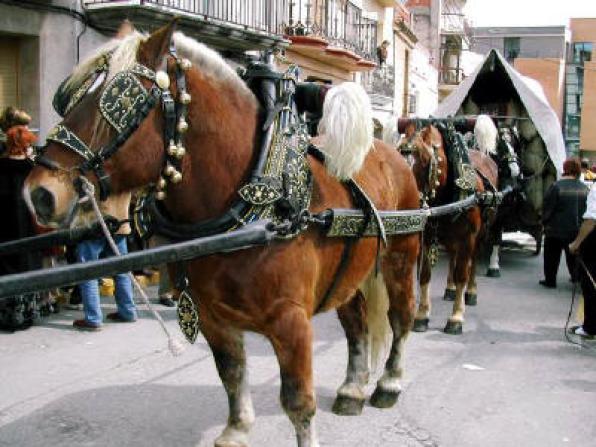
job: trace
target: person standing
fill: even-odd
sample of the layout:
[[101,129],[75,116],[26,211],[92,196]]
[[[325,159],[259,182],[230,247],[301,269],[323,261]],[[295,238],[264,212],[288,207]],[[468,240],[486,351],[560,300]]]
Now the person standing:
[[580,181],[581,167],[579,161],[573,157],[565,161],[563,165],[563,175],[561,179],[553,184],[547,191],[544,198],[543,213],[543,219],[545,237],[544,244],[544,279],[538,282],[543,286],[549,288],[555,288],[557,275],[562,251],[565,251],[567,265],[572,281],[575,281],[575,259],[568,249],[568,245],[577,235],[586,206],[588,187]]
[[[79,284],[79,289],[83,306],[84,319],[77,319],[72,323],[75,328],[83,330],[101,330],[103,319],[100,303],[99,287],[98,280],[94,279]],[[132,282],[129,273],[121,273],[114,276],[115,290],[114,296],[117,306],[117,311],[106,315],[107,320],[118,322],[134,322],[137,318],[137,310],[133,298]],[[102,253],[108,256],[113,256],[113,252],[105,238],[81,241],[76,248],[77,262],[86,262],[98,260]],[[114,217],[120,221],[128,220],[128,213],[131,196],[129,192],[114,196],[110,196],[109,200],[100,204],[102,215]],[[127,244],[127,236],[131,231],[129,223],[124,223],[113,237],[120,253],[124,254],[128,253]]]
[[[33,165],[29,157],[31,146],[38,138],[23,124],[16,125],[12,115],[17,112],[15,108],[7,108],[0,117],[0,126],[6,137],[4,152],[0,157],[0,208],[4,212],[0,221],[0,243],[35,235],[37,230],[22,194],[23,184]],[[29,293],[8,298],[0,301],[0,329],[13,331],[17,329],[24,329],[32,324],[37,316],[39,293]],[[41,258],[37,252],[22,251],[17,253],[0,256],[0,275],[12,274],[42,268]]]
[[596,184],[593,184],[588,195],[586,210],[583,216],[583,221],[577,236],[569,246],[569,250],[572,254],[578,255],[579,271],[579,279],[584,299],[584,320],[582,325],[571,327],[569,332],[587,339],[592,339],[596,338],[596,286],[594,282],[596,275],[596,231],[593,230],[596,228]]

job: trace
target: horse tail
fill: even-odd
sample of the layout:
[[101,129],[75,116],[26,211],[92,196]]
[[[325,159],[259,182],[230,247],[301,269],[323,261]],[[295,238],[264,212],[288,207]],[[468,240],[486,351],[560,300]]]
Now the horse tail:
[[330,89],[325,98],[322,117],[319,124],[318,133],[322,135],[321,148],[326,156],[326,166],[329,173],[335,177],[342,180],[348,179],[362,167],[366,156],[373,145],[373,124],[372,109],[369,97],[361,86],[352,82],[346,82]]
[[474,133],[479,150],[485,154],[495,154],[496,152],[497,139],[498,131],[492,119],[487,115],[478,115],[474,129]]
[[368,327],[371,370],[376,371],[389,348],[391,330],[388,319],[389,299],[385,282],[382,274],[375,275],[373,271],[362,286],[361,290],[366,299],[367,323]]

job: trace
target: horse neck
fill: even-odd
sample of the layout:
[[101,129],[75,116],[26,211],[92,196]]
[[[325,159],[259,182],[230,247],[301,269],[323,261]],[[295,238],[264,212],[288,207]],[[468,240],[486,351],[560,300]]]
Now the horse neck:
[[187,153],[183,160],[183,181],[178,185],[170,185],[166,206],[173,218],[179,222],[188,223],[217,217],[223,214],[237,198],[237,192],[241,185],[248,180],[255,159],[254,148],[254,141],[257,119],[256,101],[244,92],[238,90],[238,86],[228,85],[207,79],[194,72],[188,72],[187,77],[188,90],[192,98],[188,111],[189,130],[184,137]]

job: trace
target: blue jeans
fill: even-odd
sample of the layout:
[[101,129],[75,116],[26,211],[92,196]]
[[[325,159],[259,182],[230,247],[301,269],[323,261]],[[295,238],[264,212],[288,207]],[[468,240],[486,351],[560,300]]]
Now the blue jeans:
[[[133,299],[133,294],[132,283],[128,273],[116,274],[114,278],[115,286],[115,298],[119,315],[126,320],[135,320],[137,317],[136,307]],[[84,311],[86,321],[94,325],[101,325],[103,320],[100,303],[98,280],[91,280],[79,284]],[[101,254],[104,250],[109,256],[113,255],[112,251],[105,239],[94,239],[81,242],[77,246],[77,262],[83,262],[98,260]],[[116,235],[115,240],[121,254],[128,253],[126,237],[121,235]]]

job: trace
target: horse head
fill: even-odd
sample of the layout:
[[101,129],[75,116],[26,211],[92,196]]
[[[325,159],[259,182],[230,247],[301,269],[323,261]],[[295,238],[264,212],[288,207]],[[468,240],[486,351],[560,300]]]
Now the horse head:
[[[109,201],[118,194],[146,184],[158,177],[162,162],[163,141],[160,109],[149,105],[158,82],[149,74],[169,65],[168,53],[174,27],[172,23],[147,37],[135,32],[109,43],[88,60],[79,65],[61,87],[69,99],[63,120],[50,133],[37,165],[26,180],[24,190],[25,197],[40,224],[56,227],[67,225],[90,210],[77,206],[80,192],[77,188],[77,177],[84,175],[101,190],[103,200]],[[144,119],[139,116],[142,110],[145,115]],[[109,192],[103,189],[109,184]]]
[[433,199],[437,190],[445,185],[447,181],[447,162],[444,144],[441,134],[435,126],[428,124],[424,128],[418,129],[415,120],[406,126],[404,138],[398,143],[398,149],[407,159],[414,173],[418,187],[426,200]]

